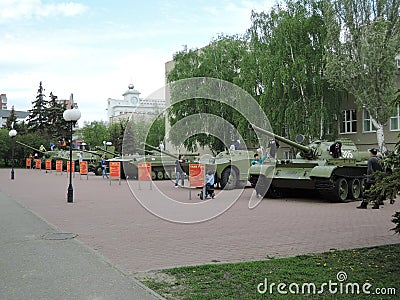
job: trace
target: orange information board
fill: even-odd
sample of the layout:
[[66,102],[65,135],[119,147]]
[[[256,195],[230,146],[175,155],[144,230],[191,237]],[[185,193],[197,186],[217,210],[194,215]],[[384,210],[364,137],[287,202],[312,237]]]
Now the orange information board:
[[39,159],[35,159],[35,168],[37,169],[41,169],[41,160]]
[[63,161],[61,160],[56,160],[56,171],[58,172],[62,172]]
[[31,167],[31,159],[30,158],[26,158],[26,167]]
[[87,175],[88,173],[88,163],[87,161],[83,161],[79,163],[79,167],[80,175]]
[[203,187],[205,183],[205,165],[203,164],[189,164],[189,173],[190,183],[190,187]]
[[51,160],[49,159],[48,158],[45,162],[46,171],[47,170],[51,170]]
[[149,162],[139,162],[138,167],[138,176],[139,180],[144,181],[150,181],[151,179],[151,163]]
[[109,174],[110,178],[120,178],[120,162],[109,162]]
[[[67,161],[67,173],[71,172],[70,171],[70,161]],[[72,161],[72,173],[76,172],[75,171],[75,163],[76,162]]]

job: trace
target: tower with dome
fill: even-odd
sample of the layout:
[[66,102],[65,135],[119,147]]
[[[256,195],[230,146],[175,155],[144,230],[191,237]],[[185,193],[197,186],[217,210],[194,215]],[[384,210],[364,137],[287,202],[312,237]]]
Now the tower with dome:
[[136,121],[144,120],[148,119],[152,116],[159,114],[165,107],[165,99],[154,99],[146,98],[144,99],[140,98],[140,92],[135,89],[133,84],[128,84],[128,90],[122,93],[123,99],[117,99],[107,98],[107,115],[109,123],[115,123],[122,119],[127,119],[132,115],[133,119]]

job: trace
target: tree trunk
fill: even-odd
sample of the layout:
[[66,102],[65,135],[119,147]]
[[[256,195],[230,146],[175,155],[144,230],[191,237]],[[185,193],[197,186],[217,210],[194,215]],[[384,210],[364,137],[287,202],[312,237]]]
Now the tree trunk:
[[320,105],[320,137],[318,138],[322,139],[324,135],[324,117],[323,110],[324,104],[324,100],[323,96],[321,96]]
[[386,155],[388,150],[387,149],[385,142],[385,138],[383,129],[383,125],[373,118],[371,118],[371,120],[376,129],[377,139],[379,150],[382,154],[382,155]]

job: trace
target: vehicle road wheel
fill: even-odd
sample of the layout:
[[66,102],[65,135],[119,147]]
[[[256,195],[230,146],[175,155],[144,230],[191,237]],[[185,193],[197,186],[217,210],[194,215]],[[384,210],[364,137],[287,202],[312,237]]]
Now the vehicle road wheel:
[[157,179],[159,180],[163,180],[164,178],[164,172],[162,171],[158,171],[157,174]]
[[360,180],[361,179],[355,178],[351,180],[349,184],[349,198],[352,199],[356,200],[359,199],[362,193],[362,185]]
[[337,201],[341,202],[345,202],[346,198],[347,199],[349,187],[347,182],[345,178],[338,178],[335,183],[335,192],[337,197]]
[[236,171],[233,169],[229,167],[222,172],[221,177],[221,183],[220,181],[221,187],[222,189],[231,190],[235,188],[238,180],[238,176]]
[[96,176],[100,176],[102,173],[102,167],[101,166],[97,166],[96,168],[95,166],[95,171],[94,172]]
[[156,180],[157,176],[157,175],[155,171],[151,171],[151,176],[152,180]]

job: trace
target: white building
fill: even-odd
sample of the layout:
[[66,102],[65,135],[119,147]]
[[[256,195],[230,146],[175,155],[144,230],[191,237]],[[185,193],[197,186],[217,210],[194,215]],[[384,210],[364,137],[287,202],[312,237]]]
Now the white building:
[[134,120],[136,121],[149,119],[152,116],[157,115],[162,112],[165,107],[165,99],[148,99],[150,98],[142,99],[139,97],[140,93],[139,91],[135,90],[133,84],[129,84],[128,89],[123,95],[124,99],[116,99],[108,98],[107,103],[107,116],[110,123],[116,122],[121,119],[128,118],[132,114]]

